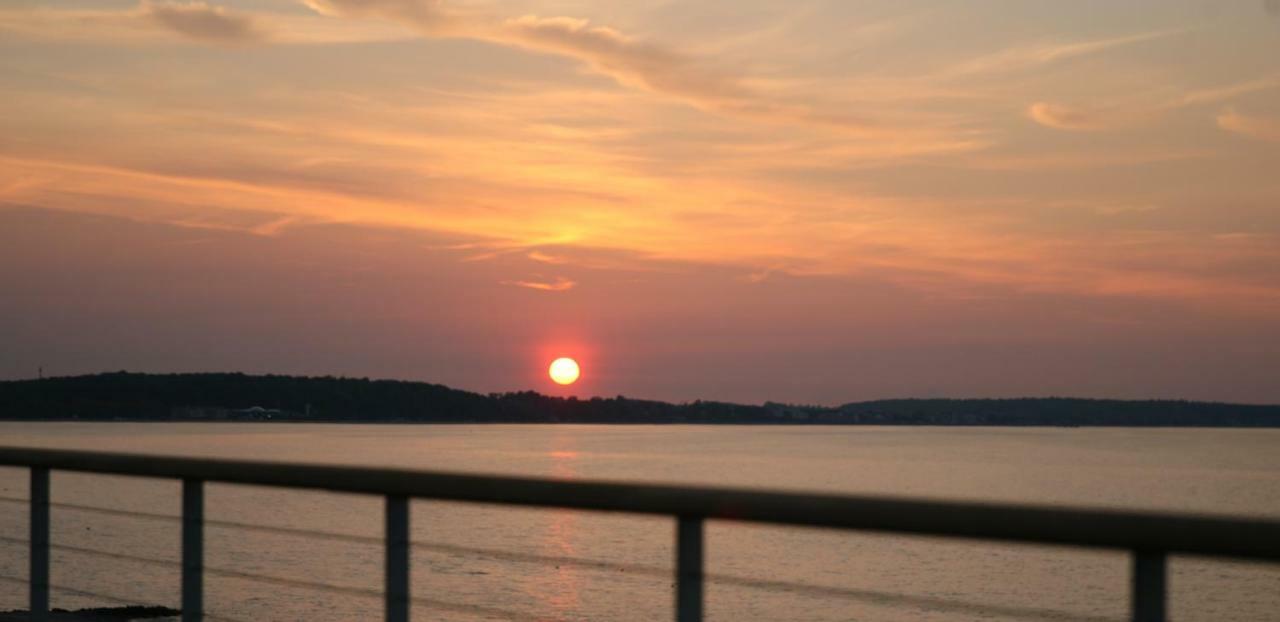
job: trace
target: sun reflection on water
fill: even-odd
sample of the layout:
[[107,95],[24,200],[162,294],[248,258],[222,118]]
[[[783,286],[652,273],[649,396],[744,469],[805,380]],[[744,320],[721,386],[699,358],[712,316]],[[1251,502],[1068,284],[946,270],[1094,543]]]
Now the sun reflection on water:
[[[580,568],[569,564],[549,563],[543,570],[532,575],[526,591],[544,606],[548,616],[539,620],[555,620],[572,619],[581,607],[580,595],[583,581]],[[571,510],[558,509],[549,511],[545,524],[538,539],[538,552],[549,557],[566,558],[577,558],[578,554],[575,543],[579,536],[578,513]],[[561,448],[552,450],[546,454],[551,461],[550,476],[561,479],[574,479],[578,478],[577,461],[580,455],[577,450]],[[556,444],[573,441],[569,439],[557,439]]]

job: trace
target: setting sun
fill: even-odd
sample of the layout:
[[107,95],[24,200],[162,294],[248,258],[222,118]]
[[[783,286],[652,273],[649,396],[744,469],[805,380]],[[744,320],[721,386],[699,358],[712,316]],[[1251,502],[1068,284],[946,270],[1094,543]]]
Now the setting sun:
[[558,384],[563,385],[568,385],[574,383],[579,378],[580,370],[578,363],[572,358],[562,357],[553,361],[549,368],[549,375],[552,380]]

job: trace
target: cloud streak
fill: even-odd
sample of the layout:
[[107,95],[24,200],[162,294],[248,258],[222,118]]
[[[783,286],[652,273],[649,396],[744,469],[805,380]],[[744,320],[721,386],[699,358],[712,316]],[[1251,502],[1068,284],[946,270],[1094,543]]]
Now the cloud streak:
[[976,74],[998,73],[1029,69],[1068,59],[1094,54],[1111,49],[1183,34],[1185,30],[1170,30],[1143,33],[1097,40],[1035,45],[1014,47],[973,59],[953,67],[946,74],[964,76]]
[[1270,142],[1280,142],[1280,119],[1244,115],[1231,108],[1227,108],[1216,117],[1217,126],[1222,130],[1252,139]]
[[562,277],[558,277],[552,281],[547,282],[543,281],[526,281],[522,280],[514,281],[502,281],[501,284],[542,291],[555,292],[563,292],[573,289],[577,284],[576,282]]
[[412,32],[396,25],[346,24],[335,25],[332,20],[312,14],[294,14],[236,11],[203,2],[180,2],[173,0],[145,0],[132,8],[120,9],[24,8],[0,8],[0,33],[27,39],[130,45],[164,44],[176,41],[220,45],[265,44],[315,44],[394,40],[414,37]]
[[1041,125],[1054,129],[1076,131],[1093,131],[1105,129],[1114,124],[1114,119],[1105,111],[1083,109],[1045,102],[1038,102],[1029,106],[1027,113],[1030,118]]

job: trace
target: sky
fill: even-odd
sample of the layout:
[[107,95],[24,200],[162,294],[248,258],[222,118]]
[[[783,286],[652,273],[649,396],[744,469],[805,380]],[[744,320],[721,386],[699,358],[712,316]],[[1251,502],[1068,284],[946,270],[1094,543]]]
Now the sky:
[[[410,379],[484,392],[534,389],[548,394],[829,404],[880,398],[1051,396],[1196,399],[1280,403],[1280,0],[794,0],[625,1],[621,0],[361,0],[79,1],[0,0],[0,379],[112,371],[233,371]],[[545,366],[559,355],[579,359],[583,379],[567,389],[550,383]]]

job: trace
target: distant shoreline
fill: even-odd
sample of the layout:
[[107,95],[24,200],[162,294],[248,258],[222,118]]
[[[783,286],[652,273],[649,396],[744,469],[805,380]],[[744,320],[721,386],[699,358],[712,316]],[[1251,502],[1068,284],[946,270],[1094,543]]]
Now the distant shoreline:
[[578,399],[546,396],[531,391],[479,394],[430,383],[331,377],[257,376],[237,373],[151,374],[119,373],[0,382],[0,421],[153,423],[158,422],[468,424],[746,425],[842,425],[998,427],[1280,428],[1280,405],[1254,405],[1174,400],[1116,400],[1056,397],[992,399],[905,399],[856,402],[833,407],[771,403],[751,405],[703,401],[676,404],[623,397]]

